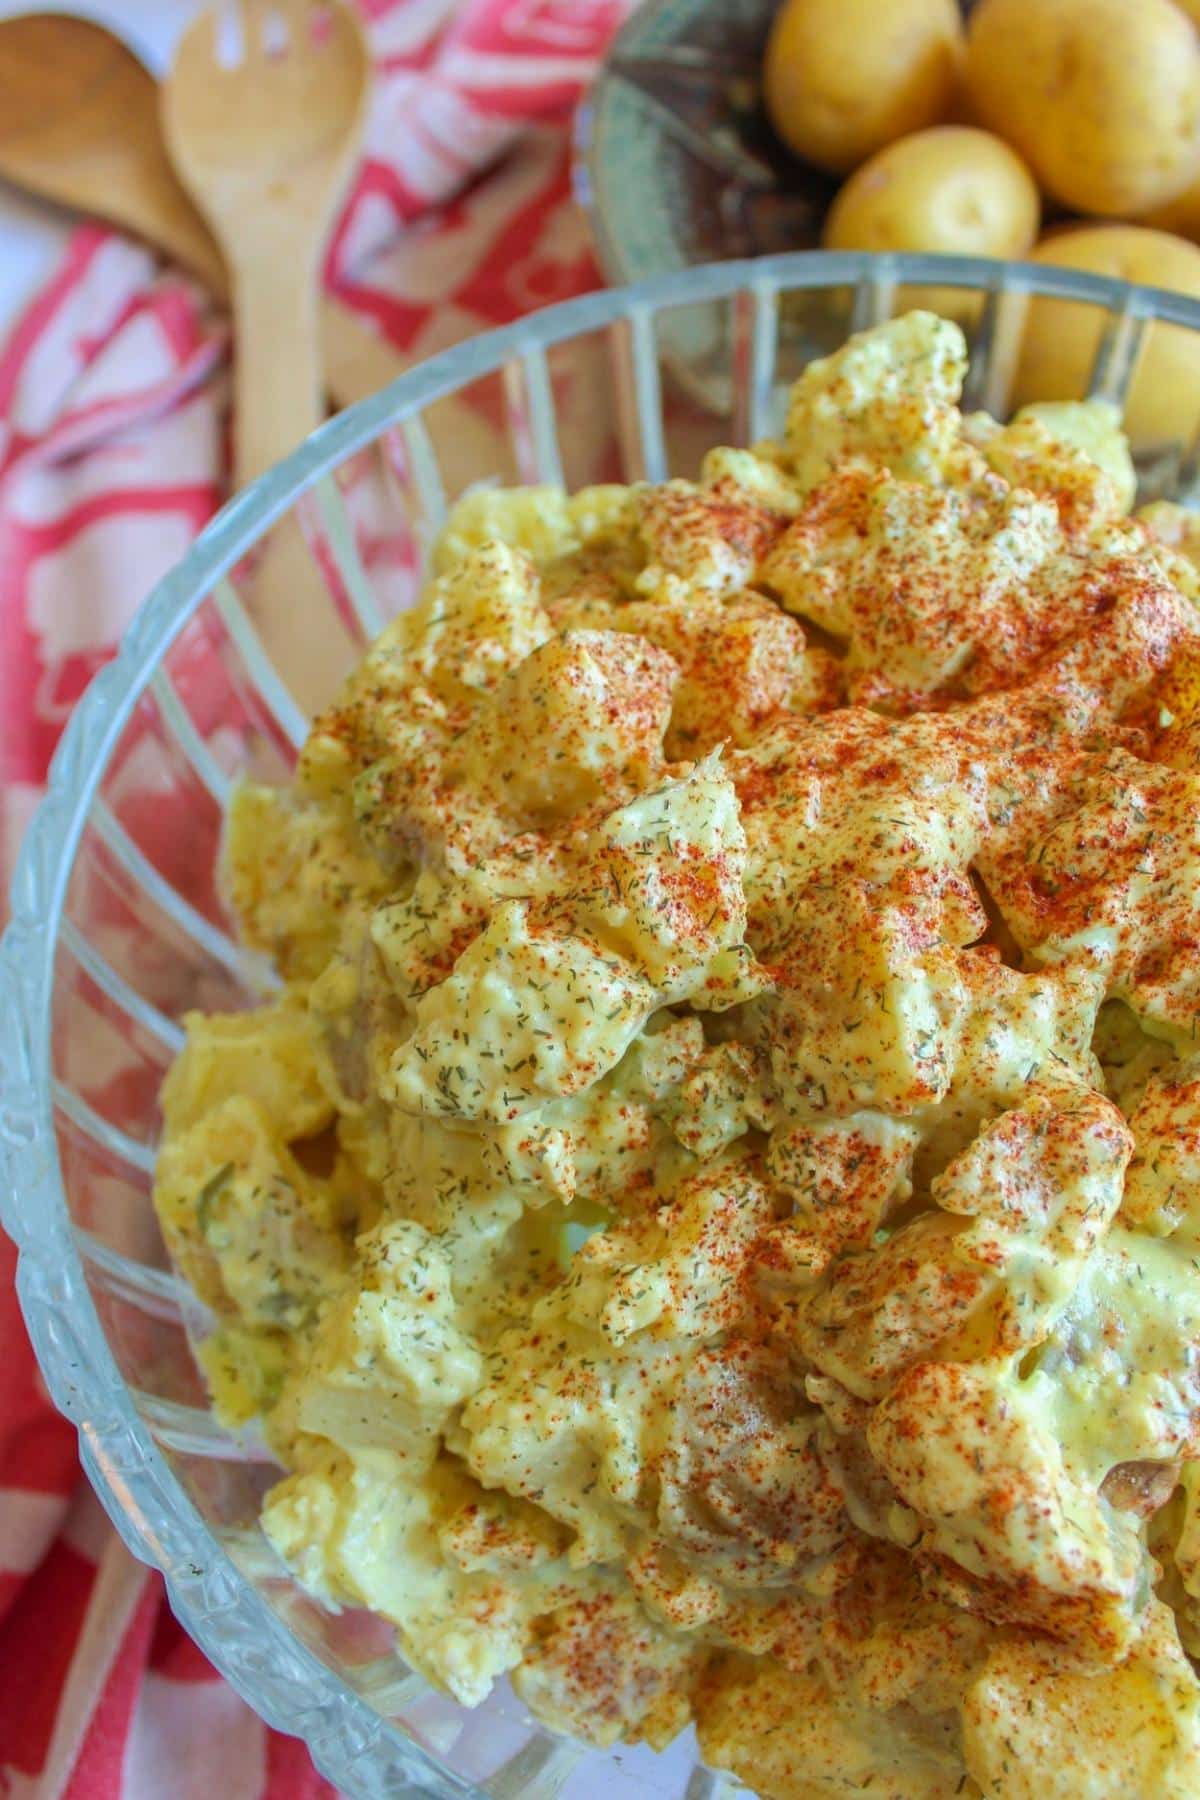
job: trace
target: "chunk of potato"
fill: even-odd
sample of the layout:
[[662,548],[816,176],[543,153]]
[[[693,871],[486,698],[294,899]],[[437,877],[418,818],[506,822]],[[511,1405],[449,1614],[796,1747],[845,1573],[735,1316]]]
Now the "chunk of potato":
[[1122,1664],[1109,1670],[1079,1670],[1053,1644],[1037,1641],[997,1644],[961,1705],[966,1765],[984,1792],[998,1800],[1119,1800],[1138,1795],[1175,1800],[1194,1794],[1200,1775],[1200,1695],[1194,1675],[1176,1641],[1169,1613],[1156,1603],[1149,1610],[1144,1640]]

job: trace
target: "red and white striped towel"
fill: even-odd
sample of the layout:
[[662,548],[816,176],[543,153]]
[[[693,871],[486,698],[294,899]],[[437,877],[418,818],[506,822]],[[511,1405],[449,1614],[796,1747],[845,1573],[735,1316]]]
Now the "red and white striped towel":
[[[80,228],[53,278],[35,298],[0,351],[0,794],[4,812],[0,859],[7,873],[66,715],[144,597],[221,501],[227,475],[227,322],[193,283],[110,231]],[[630,0],[362,0],[379,73],[363,168],[330,247],[327,280],[408,359],[594,285],[598,278],[569,188],[567,117]],[[123,1549],[79,1475],[73,1430],[52,1411],[40,1386],[12,1289],[15,1253],[0,1235],[0,1794],[52,1800],[208,1800],[298,1800],[329,1791],[296,1741],[269,1731],[215,1675],[170,1616],[159,1584]]]

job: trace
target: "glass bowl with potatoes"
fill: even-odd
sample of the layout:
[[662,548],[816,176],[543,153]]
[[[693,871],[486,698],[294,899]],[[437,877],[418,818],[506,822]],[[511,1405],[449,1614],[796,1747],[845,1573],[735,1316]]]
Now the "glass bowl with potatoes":
[[[49,1392],[78,1427],[85,1470],[132,1553],[164,1574],[176,1615],[221,1672],[346,1795],[518,1800],[706,1800],[747,1789],[773,1800],[842,1792],[1018,1800],[1045,1793],[1192,1800],[1200,1776],[1200,1497],[1197,1452],[1195,749],[1200,728],[1196,412],[1138,463],[1121,426],[1148,356],[1200,344],[1200,305],[1186,297],[1029,262],[819,251],[695,268],[576,300],[447,351],[334,420],[219,515],[144,608],[69,723],[19,863],[0,963],[0,1218],[19,1249],[18,1293]],[[313,566],[297,600],[297,638],[324,646],[318,691],[299,697],[247,612],[255,549],[280,518],[294,519]],[[1014,347],[1040,307],[1068,308],[1093,350],[1077,399],[1010,408]],[[725,411],[673,388],[671,330],[716,315]]]
[[[608,279],[621,282],[720,258],[814,248],[990,256],[1071,268],[1200,297],[1200,7],[1192,0],[751,0],[648,0],[620,33],[579,122],[576,182]],[[1077,397],[1097,346],[1072,309],[1048,306],[1033,311],[1012,375],[1016,402]],[[1127,419],[1136,455],[1151,457],[1174,437],[1200,372],[1178,344],[1162,337],[1146,350]],[[715,320],[692,317],[667,330],[672,371],[699,401],[723,404]],[[802,303],[783,322],[803,356],[812,346]],[[950,297],[924,294],[921,303],[951,308]]]

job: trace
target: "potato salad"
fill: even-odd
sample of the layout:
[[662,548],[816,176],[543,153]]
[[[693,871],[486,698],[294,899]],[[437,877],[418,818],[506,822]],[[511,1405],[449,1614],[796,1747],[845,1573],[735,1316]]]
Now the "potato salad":
[[780,440],[708,453],[696,482],[470,492],[449,517],[419,603],[393,620],[311,731],[289,789],[242,784],[227,823],[224,882],[246,943],[274,959],[283,987],[258,1011],[187,1019],[187,1044],[165,1084],[156,1202],[171,1255],[212,1316],[199,1351],[221,1417],[260,1425],[286,1474],[265,1498],[264,1532],[301,1584],[329,1604],[375,1609],[419,1672],[468,1706],[506,1677],[541,1720],[592,1744],[665,1743],[694,1721],[704,1758],[772,1800],[870,1793],[877,1800],[1195,1800],[1200,1784],[1200,1166],[1200,530],[1169,504],[1133,517],[1134,477],[1115,411],[1099,401],[1028,407],[1007,424],[959,411],[966,347],[956,325],[916,312],[854,338],[800,377]]

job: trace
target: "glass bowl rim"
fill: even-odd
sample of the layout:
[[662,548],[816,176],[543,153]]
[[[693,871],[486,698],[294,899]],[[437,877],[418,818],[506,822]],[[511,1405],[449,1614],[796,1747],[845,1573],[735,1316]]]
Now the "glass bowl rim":
[[1130,321],[1156,320],[1200,330],[1200,301],[1173,292],[1055,266],[956,256],[810,251],[699,266],[567,300],[443,351],[321,426],[304,444],[222,508],[138,610],[111,662],[94,677],[67,724],[51,764],[45,795],[27,830],[12,880],[12,910],[0,954],[0,1221],[18,1250],[17,1293],[45,1384],[55,1404],[78,1428],[82,1463],[113,1524],[136,1559],[163,1572],[174,1611],[214,1665],[269,1724],[304,1738],[324,1775],[353,1793],[373,1750],[387,1751],[388,1769],[421,1782],[416,1792],[481,1796],[482,1792],[398,1730],[316,1656],[266,1602],[208,1529],[137,1412],[97,1318],[72,1232],[52,1123],[50,1021],[55,961],[67,884],[87,815],[112,752],[162,654],[211,589],[303,491],[400,419],[514,359],[620,322],[646,319],[671,306],[821,287],[882,291],[901,283],[1092,302]]

